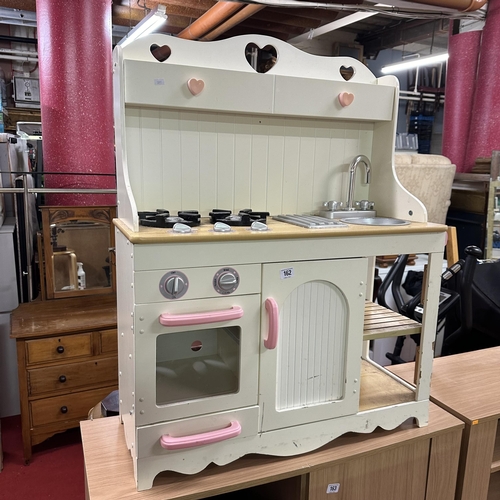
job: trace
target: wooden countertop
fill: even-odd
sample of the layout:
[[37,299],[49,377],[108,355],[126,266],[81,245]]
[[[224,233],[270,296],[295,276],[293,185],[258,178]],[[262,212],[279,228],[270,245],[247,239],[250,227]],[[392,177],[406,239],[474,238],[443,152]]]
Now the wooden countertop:
[[251,231],[249,227],[233,227],[231,233],[217,233],[213,231],[213,226],[203,221],[199,227],[193,228],[193,232],[188,234],[176,234],[171,229],[153,228],[141,226],[139,232],[132,231],[121,219],[113,219],[114,224],[127,238],[130,242],[137,244],[174,243],[197,242],[230,241],[267,240],[280,239],[313,238],[324,237],[339,237],[406,234],[437,232],[446,232],[447,226],[439,224],[414,222],[403,226],[386,226],[348,225],[344,227],[338,227],[315,229],[309,229],[273,220],[268,218],[269,231],[261,232]]
[[[431,384],[431,400],[470,424],[488,420],[500,418],[500,347],[487,349],[434,359]],[[414,362],[387,367],[392,371],[409,382],[413,382]]]
[[113,293],[109,295],[100,295],[42,301],[40,300],[22,304],[13,311],[11,317],[11,338],[28,338],[40,335],[46,336],[87,331],[99,328],[116,328],[117,321],[116,316],[116,297]]
[[350,433],[340,437],[317,451],[292,457],[274,457],[259,455],[249,455],[223,467],[210,465],[195,476],[166,472],[161,473],[156,479],[152,489],[140,492],[136,490],[133,471],[133,463],[125,443],[123,429],[118,416],[80,422],[88,488],[88,500],[135,499],[195,499],[224,493],[304,474],[352,457],[358,457],[372,453],[378,449],[395,447],[409,441],[428,438],[446,432],[457,430],[463,428],[463,423],[437,406],[431,404],[429,425],[420,428],[415,425],[411,419],[392,431],[375,430],[372,434],[358,434]]

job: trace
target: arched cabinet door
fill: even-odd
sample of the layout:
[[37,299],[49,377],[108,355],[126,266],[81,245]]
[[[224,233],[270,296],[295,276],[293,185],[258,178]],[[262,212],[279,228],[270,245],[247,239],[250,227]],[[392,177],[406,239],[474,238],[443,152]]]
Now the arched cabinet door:
[[262,296],[260,400],[263,411],[263,431],[276,429],[353,414],[358,412],[363,324],[367,271],[367,260],[363,258],[264,264]]

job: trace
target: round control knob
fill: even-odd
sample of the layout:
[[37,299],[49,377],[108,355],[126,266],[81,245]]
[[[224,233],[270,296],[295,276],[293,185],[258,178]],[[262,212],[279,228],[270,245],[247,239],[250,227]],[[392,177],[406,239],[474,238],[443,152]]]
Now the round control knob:
[[225,290],[229,290],[233,289],[235,285],[237,285],[238,281],[236,277],[233,273],[229,272],[226,272],[221,275],[218,280],[218,284],[221,289]]
[[185,287],[185,283],[182,278],[183,277],[177,276],[172,276],[166,280],[165,285],[165,289],[168,294],[175,297],[182,293]]
[[57,350],[58,353],[62,354],[64,351],[64,347],[62,346],[58,346],[56,350]]
[[189,282],[187,276],[180,271],[170,271],[161,278],[159,286],[160,293],[167,299],[177,299],[183,296],[187,291],[189,286]]
[[238,287],[240,279],[237,271],[231,268],[221,268],[215,275],[213,281],[213,285],[215,290],[220,294],[226,295],[234,292]]

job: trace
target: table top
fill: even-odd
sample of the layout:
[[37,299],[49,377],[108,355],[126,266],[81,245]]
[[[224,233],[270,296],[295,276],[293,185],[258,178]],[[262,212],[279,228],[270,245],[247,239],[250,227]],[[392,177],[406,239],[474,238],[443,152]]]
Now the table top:
[[116,304],[116,298],[114,294],[49,300],[43,301],[39,300],[19,305],[12,313],[11,320],[11,338],[26,339],[38,336],[56,336],[62,334],[73,333],[103,329],[116,328],[117,321]]
[[399,446],[404,442],[429,438],[439,434],[463,429],[463,422],[431,403],[429,425],[419,428],[410,419],[394,430],[386,431],[379,429],[369,434],[359,434],[349,433],[338,438],[329,444],[316,451],[292,457],[273,457],[261,455],[248,455],[228,465],[221,467],[212,464],[195,476],[166,472],[161,473],[156,479],[152,489],[140,492],[136,490],[133,471],[133,463],[125,442],[124,432],[118,416],[93,420],[81,421],[80,426],[81,430],[89,500],[134,499],[192,499],[221,494],[304,474],[349,458],[362,456],[380,449]]
[[286,223],[280,222],[268,217],[268,223],[269,231],[260,232],[251,231],[249,227],[232,227],[231,233],[217,233],[213,231],[213,225],[202,219],[202,224],[194,228],[192,233],[185,234],[175,233],[170,229],[139,226],[139,232],[133,232],[121,219],[112,219],[115,225],[133,244],[176,243],[194,242],[229,241],[240,241],[303,238],[364,236],[446,232],[447,226],[433,223],[413,222],[407,225],[380,226],[370,225],[358,225],[350,224],[345,226],[316,229],[309,229]]
[[[496,419],[500,419],[500,347],[487,349],[434,359],[431,384],[431,401],[435,402],[464,421],[470,424],[476,421]],[[392,371],[409,382],[413,382],[414,362],[387,367]]]

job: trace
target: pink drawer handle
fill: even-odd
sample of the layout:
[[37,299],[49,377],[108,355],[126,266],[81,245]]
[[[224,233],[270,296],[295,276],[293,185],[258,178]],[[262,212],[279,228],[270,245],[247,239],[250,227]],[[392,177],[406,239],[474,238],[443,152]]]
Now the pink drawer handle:
[[163,435],[160,440],[160,444],[164,449],[171,450],[175,450],[188,448],[210,444],[229,439],[240,435],[241,431],[241,427],[238,421],[232,421],[228,427],[222,429],[209,432],[180,437],[174,437],[167,435]]
[[264,346],[268,349],[275,349],[277,344],[278,339],[279,321],[279,314],[277,302],[272,298],[267,298],[265,302],[265,307],[269,317],[269,326],[268,335],[264,342]]
[[165,313],[160,315],[159,320],[163,326],[182,326],[212,323],[237,319],[243,317],[243,309],[239,306],[234,306],[230,309],[226,310],[214,311],[205,313],[173,314]]

